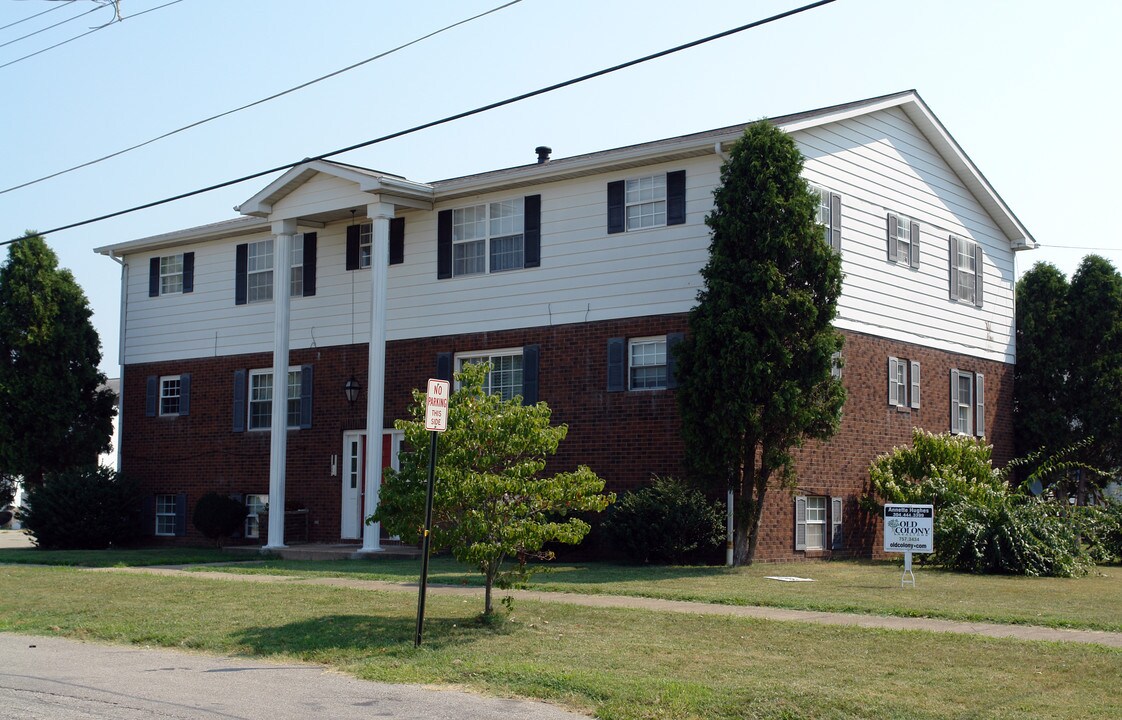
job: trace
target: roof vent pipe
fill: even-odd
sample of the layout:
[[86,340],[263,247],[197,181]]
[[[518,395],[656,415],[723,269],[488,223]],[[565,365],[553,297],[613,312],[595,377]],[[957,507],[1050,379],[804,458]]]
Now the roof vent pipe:
[[549,161],[552,150],[549,146],[539,146],[534,149],[537,154],[537,164],[543,164]]

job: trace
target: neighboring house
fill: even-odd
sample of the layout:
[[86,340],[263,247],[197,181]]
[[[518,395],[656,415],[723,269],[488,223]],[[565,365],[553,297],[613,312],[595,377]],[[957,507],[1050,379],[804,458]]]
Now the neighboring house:
[[[361,521],[376,506],[381,466],[395,464],[402,437],[392,420],[406,417],[412,390],[471,361],[491,360],[490,391],[546,401],[569,431],[553,466],[589,465],[617,492],[641,486],[654,474],[680,474],[682,453],[671,348],[686,330],[710,242],[705,223],[725,153],[744,131],[742,125],[552,161],[541,147],[538,163],[428,183],[335,162],[310,161],[286,172],[239,207],[242,218],[98,248],[123,265],[121,470],[141,479],[147,500],[146,530],[156,536],[196,538],[185,519],[198,496],[212,490],[241,496],[253,511],[245,535],[257,537],[262,506],[306,509],[312,541],[362,541],[364,552],[380,549],[380,530]],[[799,453],[797,495],[769,493],[757,557],[772,559],[874,554],[878,525],[857,507],[873,457],[910,440],[913,426],[985,437],[999,462],[1011,457],[1014,253],[1034,246],[1034,240],[915,92],[905,92],[771,120],[793,136],[806,158],[805,177],[820,194],[824,239],[841,253],[845,278],[836,325],[846,336],[842,377],[849,394],[839,434],[829,443],[812,443]],[[285,514],[271,512],[269,546],[279,545]],[[344,388],[352,378],[362,388],[357,401],[349,403]]]
[[[97,462],[100,465],[115,469],[118,469],[118,450],[120,438],[119,428],[120,424],[119,415],[114,415],[112,422],[112,432],[110,440],[111,446],[108,452],[99,454]],[[121,391],[121,382],[119,378],[109,378],[106,383],[105,386],[116,394],[119,399]],[[118,409],[121,407],[118,402]]]

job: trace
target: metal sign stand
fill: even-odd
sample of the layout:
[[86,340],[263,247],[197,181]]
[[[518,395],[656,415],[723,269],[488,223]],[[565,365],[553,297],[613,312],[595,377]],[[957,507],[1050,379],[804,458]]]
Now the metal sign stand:
[[[915,577],[912,568],[912,552],[907,550],[904,554],[904,569],[901,581],[901,589],[908,583],[915,589]],[[907,579],[910,575],[910,580]]]
[[422,547],[422,565],[419,588],[418,606],[414,646],[420,647],[422,640],[431,536],[438,433],[446,431],[450,396],[450,382],[429,378],[425,402],[425,429],[430,431],[430,445],[425,514]]

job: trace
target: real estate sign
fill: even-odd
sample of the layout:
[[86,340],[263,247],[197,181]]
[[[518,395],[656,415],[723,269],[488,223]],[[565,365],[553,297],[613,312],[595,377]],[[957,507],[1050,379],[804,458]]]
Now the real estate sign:
[[884,508],[884,551],[899,553],[930,553],[934,552],[933,533],[933,505],[905,504],[887,504]]

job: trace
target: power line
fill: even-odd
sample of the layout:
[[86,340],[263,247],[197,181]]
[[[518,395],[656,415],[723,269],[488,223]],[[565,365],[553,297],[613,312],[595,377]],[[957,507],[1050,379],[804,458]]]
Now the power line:
[[184,0],[172,0],[171,2],[137,13],[126,18],[115,19],[103,25],[93,28],[88,31],[56,44],[0,65],[0,69],[4,68],[56,48],[74,41],[98,31],[122,22],[126,19],[131,19],[181,2]]
[[205,118],[123,149],[109,154],[39,178],[0,190],[0,195],[19,189],[90,166],[121,155],[187,130],[235,113],[273,100],[359,67],[397,52],[441,33],[519,3],[523,0],[512,0],[503,5],[449,25],[366,59],[301,84],[239,107]]
[[[304,159],[148,203],[36,233],[40,235],[47,235],[117,217],[241,183],[280,171],[287,170],[310,161],[319,160],[377,144],[528,99],[688,49],[767,24],[832,3],[837,0],[819,0],[813,3],[665,50],[552,85],[400,131],[309,158]],[[0,245],[7,245],[33,236],[26,234],[20,237],[1,242]]]
[[0,48],[2,48],[59,26],[77,19],[101,9],[106,6],[98,5],[92,9],[43,28],[28,34],[0,44]]
[[62,8],[74,2],[76,0],[67,0],[61,5],[57,5],[48,9],[22,19],[0,27],[0,31],[7,29],[45,14]]
[[1049,250],[1074,250],[1091,251],[1114,252],[1122,252],[1122,247],[1100,247],[1080,246],[1060,245],[1037,243],[1038,248]]

